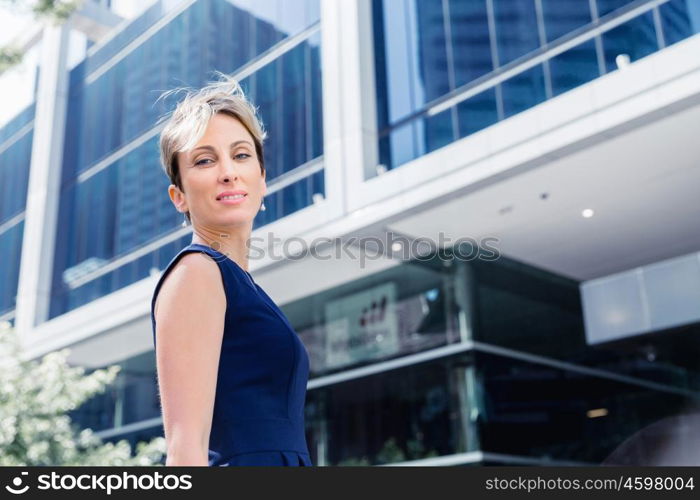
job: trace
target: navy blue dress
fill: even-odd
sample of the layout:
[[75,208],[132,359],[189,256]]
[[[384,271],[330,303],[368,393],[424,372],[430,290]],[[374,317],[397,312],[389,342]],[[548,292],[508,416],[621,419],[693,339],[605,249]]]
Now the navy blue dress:
[[154,308],[157,295],[166,276],[185,253],[198,252],[209,254],[217,263],[222,276],[227,302],[209,447],[209,466],[312,466],[305,437],[304,408],[309,369],[308,353],[287,318],[260,286],[255,283],[251,275],[222,253],[204,245],[190,244],[179,252],[168,265],[158,282],[154,292],[151,307],[154,347],[156,326]]

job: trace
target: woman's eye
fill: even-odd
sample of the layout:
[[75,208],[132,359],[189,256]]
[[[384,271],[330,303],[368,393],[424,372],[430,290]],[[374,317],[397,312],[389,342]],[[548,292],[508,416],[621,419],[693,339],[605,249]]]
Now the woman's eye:
[[[234,158],[241,159],[246,159],[251,157],[252,156],[246,153],[240,153],[236,155],[235,154]],[[241,157],[246,157],[244,158],[239,158]]]
[[208,158],[203,158],[205,159],[201,159],[195,162],[195,165],[203,165],[207,164],[204,162],[210,162],[214,161]]

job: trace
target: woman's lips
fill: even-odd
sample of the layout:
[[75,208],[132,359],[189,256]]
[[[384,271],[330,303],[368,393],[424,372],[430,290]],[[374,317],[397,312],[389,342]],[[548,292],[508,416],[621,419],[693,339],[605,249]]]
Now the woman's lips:
[[244,196],[234,199],[229,198],[229,199],[224,198],[219,200],[216,200],[223,204],[228,205],[238,205],[242,203],[247,199],[247,195],[244,195]]

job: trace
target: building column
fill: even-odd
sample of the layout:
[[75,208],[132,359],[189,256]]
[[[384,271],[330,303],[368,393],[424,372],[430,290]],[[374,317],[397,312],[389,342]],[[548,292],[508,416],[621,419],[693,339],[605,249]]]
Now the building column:
[[24,345],[31,340],[31,332],[36,325],[47,320],[49,311],[57,215],[59,204],[61,173],[68,88],[67,60],[70,28],[67,22],[60,26],[48,24],[43,31],[40,53],[39,79],[36,100],[34,130],[18,288],[15,327]]
[[338,197],[342,200],[342,213],[348,213],[358,205],[352,201],[365,179],[375,175],[378,159],[375,74],[374,67],[374,47],[372,21],[372,0],[341,1],[335,0],[321,0],[323,87],[324,119],[324,155],[326,166],[328,200]]

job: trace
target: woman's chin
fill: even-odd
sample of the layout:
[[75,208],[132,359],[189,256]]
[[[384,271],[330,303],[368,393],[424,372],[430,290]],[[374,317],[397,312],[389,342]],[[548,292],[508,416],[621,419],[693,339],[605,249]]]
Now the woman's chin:
[[219,225],[226,227],[244,227],[252,224],[253,217],[247,214],[237,214],[229,216],[220,218]]

